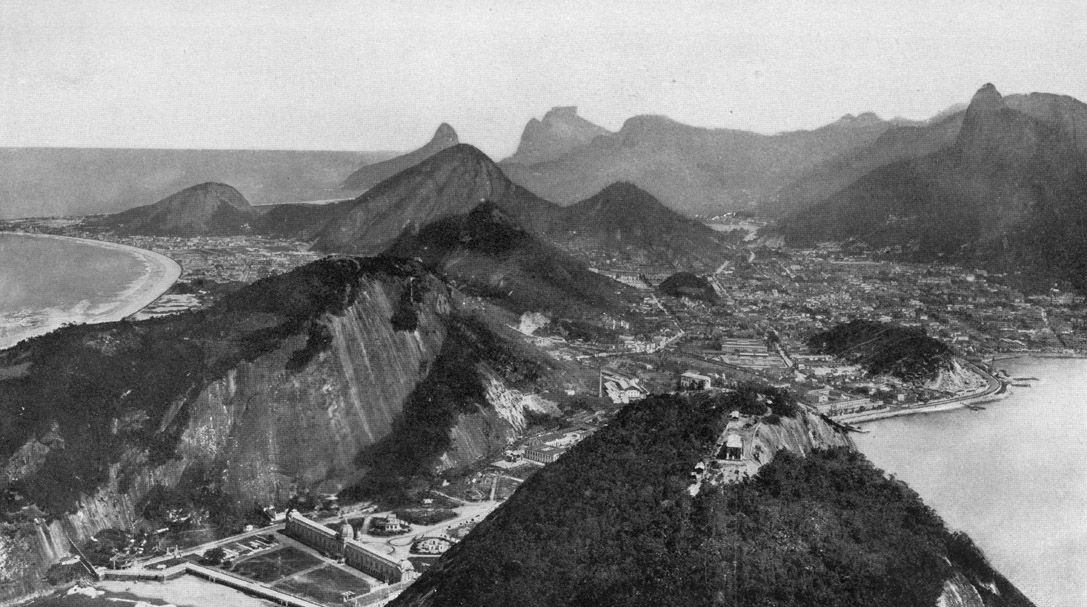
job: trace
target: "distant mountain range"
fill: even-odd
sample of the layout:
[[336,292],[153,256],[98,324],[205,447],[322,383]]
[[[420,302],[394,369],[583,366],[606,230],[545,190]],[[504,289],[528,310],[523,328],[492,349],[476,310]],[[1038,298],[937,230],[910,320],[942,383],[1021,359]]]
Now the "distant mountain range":
[[[820,202],[791,214],[780,225],[788,243],[807,246],[820,241],[854,239],[918,260],[958,258],[1011,267],[1041,269],[1050,277],[1068,278],[1082,288],[1087,282],[1081,271],[1087,267],[1087,243],[1079,226],[1087,225],[1087,177],[1080,133],[1087,125],[1087,106],[1069,97],[1035,94],[1006,99],[989,83],[976,93],[962,119],[961,127],[950,147],[880,166]],[[929,128],[947,128],[946,121]]]
[[[237,192],[221,184],[205,184],[189,188],[155,204],[103,218],[93,224],[131,234],[196,235],[235,234],[265,234],[299,238],[313,242],[316,249],[326,252],[373,255],[386,250],[403,234],[434,234],[422,229],[430,223],[466,215],[485,200],[529,233],[588,259],[683,267],[717,265],[728,252],[729,238],[667,208],[649,194],[629,183],[612,184],[590,198],[565,208],[545,200],[512,183],[497,164],[473,146],[460,144],[443,150],[379,183],[356,199],[324,205],[278,205],[256,208],[248,206]],[[238,203],[229,205],[216,196]]]
[[500,164],[513,181],[543,197],[564,205],[585,199],[615,181],[629,181],[657,198],[672,209],[688,215],[713,215],[740,209],[753,210],[783,184],[795,180],[820,163],[869,144],[896,124],[871,114],[847,117],[816,130],[767,135],[744,131],[687,126],[663,116],[638,116],[628,119],[618,133],[610,133],[575,116],[570,108],[559,108],[550,112],[543,123],[530,122],[522,136],[521,149]]
[[444,149],[460,144],[457,134],[451,125],[444,123],[439,126],[431,140],[423,146],[410,152],[379,162],[363,166],[354,172],[345,179],[341,186],[343,190],[365,191],[392,176],[418,164]]

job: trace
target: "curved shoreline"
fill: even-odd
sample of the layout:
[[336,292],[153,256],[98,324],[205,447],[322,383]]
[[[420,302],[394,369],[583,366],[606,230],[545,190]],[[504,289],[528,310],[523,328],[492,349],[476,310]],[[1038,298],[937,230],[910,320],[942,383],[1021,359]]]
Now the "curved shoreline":
[[855,424],[860,424],[894,417],[948,411],[1005,399],[1010,395],[1010,381],[1001,380],[979,367],[971,363],[966,363],[974,372],[985,378],[988,384],[987,389],[979,393],[956,396],[923,405],[890,409],[886,409],[850,414],[834,418],[838,423]]
[[63,311],[44,325],[5,332],[0,338],[0,350],[9,348],[26,339],[51,332],[65,324],[75,322],[89,324],[118,321],[145,308],[157,299],[175,283],[181,275],[183,269],[176,261],[166,256],[146,249],[105,241],[64,236],[18,232],[2,232],[11,235],[78,242],[130,254],[138,258],[144,267],[143,275],[129,283],[124,290],[116,294],[111,301],[96,304],[95,308],[104,308],[97,311],[90,310],[74,313],[70,310]]

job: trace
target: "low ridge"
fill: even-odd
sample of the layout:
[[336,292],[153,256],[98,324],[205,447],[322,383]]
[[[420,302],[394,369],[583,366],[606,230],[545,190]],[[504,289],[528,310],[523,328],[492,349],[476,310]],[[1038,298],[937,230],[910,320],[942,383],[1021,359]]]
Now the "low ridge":
[[548,237],[569,250],[583,251],[594,256],[617,257],[627,263],[688,267],[692,265],[717,265],[729,254],[725,237],[700,222],[683,216],[665,206],[652,195],[630,182],[617,182],[608,186],[595,195],[563,209],[561,220],[554,222],[547,232]]
[[128,234],[186,236],[215,235],[228,235],[250,232],[257,213],[241,193],[231,186],[220,183],[208,182],[189,187],[153,204],[135,208],[103,218],[97,224]]

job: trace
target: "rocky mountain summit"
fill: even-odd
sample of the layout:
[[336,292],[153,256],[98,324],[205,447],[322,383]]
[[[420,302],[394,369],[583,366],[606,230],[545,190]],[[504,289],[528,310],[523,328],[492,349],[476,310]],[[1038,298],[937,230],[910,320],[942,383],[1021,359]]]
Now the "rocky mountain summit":
[[553,160],[581,146],[589,144],[596,137],[613,133],[578,116],[576,106],[556,107],[547,112],[541,121],[534,118],[530,120],[523,131],[517,152],[501,162],[529,165]]

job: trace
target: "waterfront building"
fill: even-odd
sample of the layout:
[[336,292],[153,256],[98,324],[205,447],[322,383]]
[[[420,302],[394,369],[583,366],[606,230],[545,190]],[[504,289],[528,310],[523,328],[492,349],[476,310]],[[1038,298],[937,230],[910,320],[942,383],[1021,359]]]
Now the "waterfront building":
[[415,575],[414,567],[408,560],[396,561],[373,551],[352,537],[353,529],[345,522],[340,531],[337,532],[294,511],[287,513],[286,534],[304,544],[336,557],[342,557],[345,563],[385,583],[396,583]]

